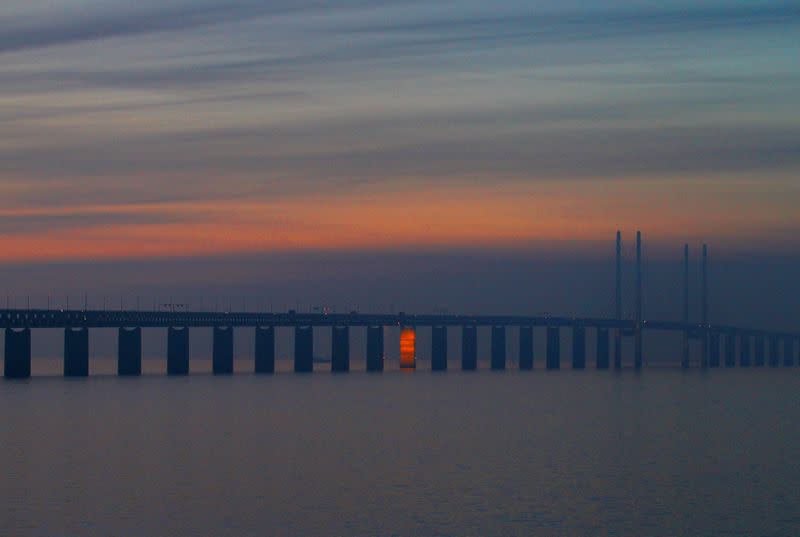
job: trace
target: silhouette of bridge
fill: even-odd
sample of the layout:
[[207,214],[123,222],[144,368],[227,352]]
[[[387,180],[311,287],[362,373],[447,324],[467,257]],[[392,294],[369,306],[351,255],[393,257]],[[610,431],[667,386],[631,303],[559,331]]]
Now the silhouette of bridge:
[[560,369],[562,360],[561,329],[570,330],[572,335],[571,365],[572,369],[585,369],[587,365],[586,331],[596,330],[595,367],[603,370],[612,368],[612,334],[613,338],[613,369],[623,369],[622,338],[634,338],[633,367],[638,370],[644,368],[642,331],[672,331],[683,335],[682,368],[690,367],[689,340],[696,339],[702,343],[701,367],[795,366],[799,363],[800,333],[710,324],[708,320],[708,248],[703,244],[702,265],[702,321],[689,323],[689,262],[688,245],[684,245],[683,320],[677,321],[652,320],[642,318],[642,274],[641,233],[636,234],[636,303],[634,319],[622,319],[622,284],[621,235],[618,231],[616,245],[615,317],[611,318],[560,317],[556,316],[416,314],[308,313],[290,311],[285,313],[15,309],[0,309],[0,327],[5,329],[4,377],[9,378],[28,378],[31,371],[31,330],[35,328],[64,328],[64,376],[86,376],[89,372],[89,328],[118,328],[118,374],[123,375],[141,375],[141,332],[143,328],[167,328],[167,374],[184,375],[189,373],[189,327],[213,327],[212,369],[215,374],[232,374],[234,327],[255,327],[255,373],[275,372],[275,327],[294,327],[294,371],[313,372],[313,327],[331,327],[331,371],[345,372],[350,370],[350,328],[366,328],[366,371],[382,371],[384,367],[384,329],[389,326],[410,329],[431,327],[431,370],[442,371],[448,368],[448,328],[458,327],[462,330],[461,369],[468,370],[478,369],[477,345],[478,327],[491,327],[490,368],[496,370],[506,369],[506,331],[513,326],[518,332],[518,367],[522,370],[534,369],[534,328],[544,329],[546,340],[545,368]]

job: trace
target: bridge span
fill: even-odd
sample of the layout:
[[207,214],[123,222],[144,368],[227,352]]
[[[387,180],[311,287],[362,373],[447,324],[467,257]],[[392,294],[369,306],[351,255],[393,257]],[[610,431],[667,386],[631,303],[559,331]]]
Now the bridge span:
[[[331,369],[337,373],[350,370],[350,329],[366,329],[366,371],[382,371],[385,356],[384,329],[389,326],[413,330],[427,326],[432,330],[431,370],[447,370],[447,334],[449,329],[460,329],[462,333],[462,369],[469,370],[478,368],[477,351],[478,327],[491,327],[490,362],[492,369],[506,369],[506,331],[513,327],[518,335],[518,367],[523,370],[534,369],[534,330],[543,330],[546,343],[545,367],[552,370],[561,368],[561,330],[570,330],[572,335],[571,368],[587,368],[586,330],[596,330],[595,369],[611,369],[610,357],[615,356],[613,369],[622,369],[621,348],[612,349],[612,332],[615,345],[626,336],[641,340],[642,331],[671,331],[704,342],[702,367],[779,365],[792,366],[799,364],[800,333],[763,330],[743,327],[672,321],[541,316],[497,315],[380,314],[335,314],[313,313],[196,312],[6,309],[0,311],[0,328],[5,329],[5,351],[4,374],[6,378],[25,378],[31,375],[31,329],[53,328],[64,329],[64,376],[87,376],[89,371],[88,329],[113,328],[118,329],[118,374],[123,375],[141,375],[141,333],[143,328],[167,328],[167,372],[171,375],[184,375],[189,373],[189,328],[213,328],[212,368],[215,374],[232,374],[234,330],[238,327],[255,328],[255,373],[275,372],[275,329],[282,326],[295,329],[294,370],[299,373],[313,371],[313,327],[326,327],[331,330]],[[641,369],[645,364],[636,353],[642,352],[641,343],[635,347],[634,368]]]
[[401,354],[411,352],[401,364],[414,364],[416,327],[431,328],[431,370],[438,371],[447,369],[448,330],[461,329],[461,369],[472,370],[478,367],[478,327],[490,327],[490,368],[506,369],[507,331],[512,327],[518,336],[518,368],[524,370],[534,369],[534,332],[543,330],[546,347],[544,364],[547,369],[559,369],[561,365],[561,330],[569,330],[572,337],[571,366],[574,370],[587,368],[586,330],[595,330],[594,366],[598,369],[623,369],[623,338],[633,338],[633,367],[639,371],[645,365],[642,334],[646,331],[670,331],[684,336],[682,367],[689,368],[689,340],[699,340],[702,346],[701,367],[795,366],[800,362],[800,333],[711,324],[709,320],[707,246],[702,247],[702,319],[698,322],[689,321],[689,247],[684,245],[683,319],[679,321],[646,319],[643,315],[641,233],[636,234],[635,318],[625,319],[622,315],[622,278],[621,235],[618,231],[616,239],[615,317],[609,318],[509,315],[456,315],[395,313],[371,314],[353,312],[346,314],[285,312],[131,311],[39,309],[0,309],[0,328],[5,330],[4,377],[9,378],[28,378],[31,371],[31,329],[53,328],[64,329],[64,376],[87,376],[89,371],[89,329],[116,328],[118,332],[118,374],[138,376],[141,372],[141,334],[143,328],[167,328],[167,372],[171,375],[184,375],[189,373],[189,328],[207,327],[213,329],[212,367],[215,374],[232,374],[234,331],[239,327],[255,328],[255,373],[275,372],[275,328],[282,327],[294,328],[294,370],[299,373],[313,371],[314,327],[331,329],[331,371],[345,372],[350,370],[350,330],[366,330],[366,371],[383,371],[385,355],[384,332],[386,327],[401,327]]

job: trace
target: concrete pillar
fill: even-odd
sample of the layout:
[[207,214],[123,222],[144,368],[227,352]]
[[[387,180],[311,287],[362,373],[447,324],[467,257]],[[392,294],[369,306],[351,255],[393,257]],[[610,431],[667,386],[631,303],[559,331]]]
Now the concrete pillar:
[[709,367],[716,368],[720,367],[720,351],[721,337],[718,332],[711,332],[708,334],[709,344]]
[[682,369],[688,369],[690,366],[690,357],[689,334],[689,330],[683,330],[683,339],[681,365]]
[[64,377],[85,377],[89,375],[89,330],[86,328],[64,328]]
[[725,350],[725,367],[735,367],[736,363],[735,353],[736,349],[736,337],[734,333],[730,333],[726,335]]
[[740,367],[751,367],[750,342],[750,338],[749,334],[743,333],[739,333],[740,341]]
[[333,326],[331,336],[331,372],[348,372],[350,367],[349,333],[349,329],[346,325],[341,327]]
[[88,376],[89,369],[88,364],[88,328],[78,328],[74,329],[69,327],[65,329],[64,348],[64,376],[71,377],[81,377]]
[[233,358],[234,330],[232,326],[226,327],[213,327],[212,360],[212,370],[214,375],[229,374],[233,374]]
[[141,375],[142,365],[141,327],[130,328],[120,327],[118,331],[118,376],[136,376]]
[[635,328],[634,341],[634,366],[636,370],[641,370],[643,365],[643,333],[642,328],[640,323],[637,323],[637,327]]
[[788,338],[784,338],[784,349],[783,365],[786,367],[792,367],[794,360],[794,348],[793,350],[794,343],[792,339],[787,337]]
[[763,336],[755,336],[754,341],[755,352],[755,356],[754,363],[756,367],[763,367],[765,364],[765,341]]
[[610,344],[609,337],[609,330],[605,328],[597,328],[596,351],[596,369],[609,369],[609,348]]
[[275,330],[273,326],[256,327],[255,332],[255,373],[267,374],[271,374],[275,372]]
[[477,326],[462,326],[462,370],[477,370]]
[[367,329],[367,360],[366,369],[370,372],[381,372],[384,368],[384,326],[369,326]]
[[533,326],[519,326],[519,370],[529,370],[533,369],[534,359],[533,336]]
[[298,326],[295,329],[295,336],[294,349],[295,353],[294,360],[294,371],[298,373],[309,373],[313,371],[313,327],[309,326],[304,327]]
[[432,329],[432,348],[431,369],[434,371],[443,371],[447,370],[447,326],[434,326]]
[[189,372],[189,327],[168,327],[167,355],[167,375],[187,375]]
[[780,362],[779,356],[780,348],[779,350],[780,341],[777,336],[771,336],[769,339],[769,367],[778,367]]
[[506,366],[506,331],[504,326],[493,326],[491,333],[491,369],[496,370],[503,370]]
[[800,340],[797,340],[796,345],[798,353],[798,354],[794,362],[796,366],[797,365],[800,365]]
[[29,328],[18,330],[7,328],[5,331],[5,347],[4,376],[7,378],[29,378],[31,374],[31,332]]
[[586,365],[585,338],[585,328],[582,326],[574,326],[572,330],[572,369],[585,369]]
[[557,327],[547,327],[547,345],[546,368],[549,369],[560,369],[560,329]]

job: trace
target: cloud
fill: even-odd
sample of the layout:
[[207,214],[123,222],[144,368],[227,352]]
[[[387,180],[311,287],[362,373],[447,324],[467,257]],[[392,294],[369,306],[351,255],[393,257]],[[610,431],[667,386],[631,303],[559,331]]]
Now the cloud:
[[[191,2],[142,2],[137,9],[123,3],[100,2],[92,3],[80,10],[75,9],[63,12],[48,11],[44,14],[16,18],[11,15],[0,21],[0,54],[54,46],[124,37],[133,37],[164,32],[178,32],[262,17],[282,15],[314,9],[327,9],[327,3],[320,0],[275,0],[268,2],[257,0],[230,0],[224,1],[199,0]],[[362,2],[352,0],[339,3],[340,7],[358,5]]]
[[[280,188],[301,192],[306,189],[336,191],[346,182],[391,182],[403,177],[436,178],[493,177],[522,178],[533,181],[560,178],[589,178],[594,179],[753,171],[786,171],[800,168],[800,129],[790,125],[763,125],[731,121],[697,126],[626,124],[615,111],[601,105],[566,111],[557,109],[491,111],[420,116],[322,121],[293,125],[240,128],[196,129],[187,132],[135,135],[106,141],[93,139],[49,147],[43,160],[41,148],[1,151],[0,172],[56,178],[139,176],[153,189],[162,176],[195,176],[190,190],[195,191],[220,180],[220,188],[265,189]],[[178,181],[176,189],[188,187],[187,181]]]

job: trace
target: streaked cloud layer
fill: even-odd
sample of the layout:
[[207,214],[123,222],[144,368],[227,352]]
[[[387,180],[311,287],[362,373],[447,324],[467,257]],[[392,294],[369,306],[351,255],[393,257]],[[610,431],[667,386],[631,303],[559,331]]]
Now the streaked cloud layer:
[[0,227],[4,261],[220,254],[310,248],[384,249],[390,247],[520,244],[539,239],[598,239],[619,226],[639,226],[662,238],[705,236],[720,242],[771,235],[777,242],[791,243],[799,230],[797,173],[800,168],[800,41],[800,7],[784,2],[649,2],[628,0],[574,1],[429,2],[364,0],[323,1],[33,1],[7,0],[0,9]]

